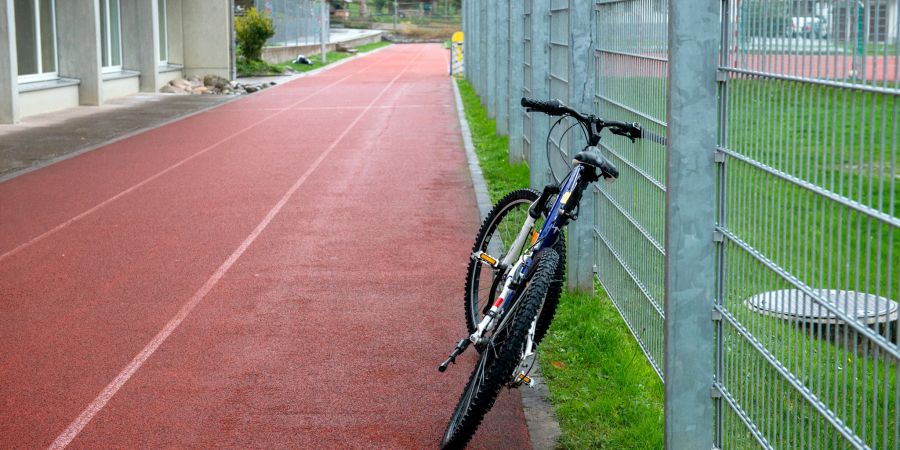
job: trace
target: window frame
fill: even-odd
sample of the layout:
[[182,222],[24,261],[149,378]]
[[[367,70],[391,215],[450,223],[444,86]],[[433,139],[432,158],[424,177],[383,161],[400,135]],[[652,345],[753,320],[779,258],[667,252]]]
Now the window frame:
[[[43,44],[41,22],[41,10],[40,0],[29,0],[32,1],[34,14],[32,18],[34,22],[35,29],[35,40],[33,44],[35,49],[37,73],[22,75],[17,75],[17,82],[21,84],[59,79],[58,39],[56,13],[56,0],[51,0],[52,41],[54,42],[53,51],[53,57],[55,69],[53,72],[43,72]],[[16,45],[18,50],[19,43],[17,41]]]
[[[103,28],[101,24],[101,40],[105,40],[106,48],[106,55],[101,55],[101,73],[108,73],[121,72],[123,67],[122,31],[121,22],[121,4],[120,0],[98,0],[105,5],[105,17],[100,17],[101,21],[105,21],[106,27],[106,36],[102,35]],[[111,10],[109,5],[112,1],[118,3],[118,28],[119,37],[118,41],[119,61],[119,65],[112,65],[113,55],[110,13]],[[111,64],[109,65],[103,65],[103,56]],[[101,49],[103,48],[101,44]]]
[[162,66],[168,64],[168,24],[167,15],[168,9],[167,0],[158,0],[158,29],[160,45],[158,57],[158,64]]

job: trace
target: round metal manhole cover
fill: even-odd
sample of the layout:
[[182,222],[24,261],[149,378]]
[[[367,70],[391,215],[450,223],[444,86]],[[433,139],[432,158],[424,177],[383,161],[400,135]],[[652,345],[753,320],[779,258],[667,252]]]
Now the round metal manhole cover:
[[787,319],[815,323],[839,324],[845,322],[825,305],[826,303],[836,310],[865,323],[886,322],[896,320],[898,316],[898,302],[871,294],[852,291],[816,289],[811,290],[820,300],[796,289],[782,290],[770,291],[755,295],[744,302],[749,309],[762,314]]

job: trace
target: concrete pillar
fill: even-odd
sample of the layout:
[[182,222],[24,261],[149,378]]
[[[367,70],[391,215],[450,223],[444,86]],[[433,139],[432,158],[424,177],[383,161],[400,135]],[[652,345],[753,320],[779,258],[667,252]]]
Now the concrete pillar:
[[[570,58],[568,96],[570,106],[579,111],[588,112],[593,110],[594,81],[596,74],[594,62],[592,31],[593,2],[571,1],[569,13],[569,42]],[[593,260],[595,249],[594,241],[595,189],[592,185],[585,193],[580,205],[580,220],[571,223],[569,227],[567,252],[568,266],[567,286],[569,290],[594,294],[594,283]],[[572,147],[570,153],[581,149]],[[573,143],[582,142],[574,138]]]
[[99,105],[103,103],[103,96],[101,32],[99,0],[68,0],[56,2],[56,15],[58,39],[58,53],[59,75],[62,77],[79,79],[79,103],[83,105]]
[[15,33],[15,24],[13,0],[0,0],[0,123],[9,124],[17,122],[19,115],[18,106],[17,57]]
[[523,109],[520,104],[523,91],[524,49],[524,4],[520,1],[510,1],[509,6],[509,60],[508,71],[509,89],[508,108],[509,162],[513,164],[524,161],[524,145],[523,138],[524,122]]
[[231,25],[231,8],[229,0],[183,0],[182,5],[182,12],[184,56],[184,67],[186,76],[201,76],[211,74],[230,79],[231,73],[231,46],[229,40]]
[[158,0],[121,0],[122,27],[123,69],[140,71],[140,91],[145,92],[156,92],[159,60]]

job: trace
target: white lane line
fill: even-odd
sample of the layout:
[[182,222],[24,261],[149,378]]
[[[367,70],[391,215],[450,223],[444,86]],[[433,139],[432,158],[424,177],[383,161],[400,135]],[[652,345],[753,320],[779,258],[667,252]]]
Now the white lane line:
[[[92,419],[99,413],[116,393],[134,374],[178,327],[197,305],[215,286],[232,266],[265,229],[298,189],[357,124],[372,108],[367,108],[358,115],[326,150],[322,153],[281,198],[251,233],[202,286],[154,338],[150,341],[94,400],[56,439],[48,448],[53,449],[62,449],[69,445]],[[373,106],[419,58],[421,52],[373,99],[369,106]]]
[[247,131],[265,121],[285,112],[351,77],[366,71],[369,65],[365,68],[350,74],[309,94],[303,98],[281,109],[277,109],[277,112],[267,116],[238,131],[186,158],[134,185],[124,190],[112,197],[79,214],[49,230],[0,255],[0,262],[9,257],[61,230],[91,214],[122,197],[134,191],[173,170],[219,146],[229,140]]

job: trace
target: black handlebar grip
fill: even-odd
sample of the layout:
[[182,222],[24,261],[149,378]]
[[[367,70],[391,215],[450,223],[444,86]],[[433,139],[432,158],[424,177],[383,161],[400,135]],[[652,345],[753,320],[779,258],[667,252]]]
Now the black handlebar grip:
[[556,99],[546,101],[542,101],[523,97],[521,101],[521,106],[528,108],[550,115],[560,115],[566,113],[566,108],[563,103]]

